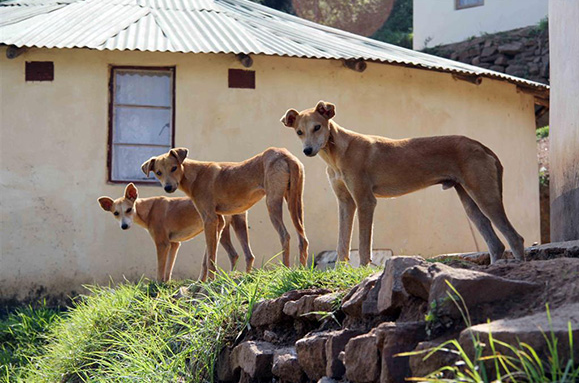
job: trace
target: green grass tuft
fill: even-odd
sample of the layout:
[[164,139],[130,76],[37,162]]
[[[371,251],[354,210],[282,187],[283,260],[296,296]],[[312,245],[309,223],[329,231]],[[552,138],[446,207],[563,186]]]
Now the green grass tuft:
[[[114,287],[88,286],[91,294],[78,300],[62,320],[55,321],[50,331],[47,344],[18,375],[12,375],[12,381],[39,382],[204,382],[213,381],[215,361],[222,347],[233,342],[248,325],[252,309],[260,299],[276,297],[289,290],[319,287],[342,292],[378,270],[371,268],[356,268],[340,265],[336,269],[324,271],[306,268],[293,269],[278,267],[271,270],[256,270],[250,274],[220,272],[214,281],[207,283],[183,281],[160,284],[153,282],[124,283]],[[177,299],[175,293],[187,289],[185,296]]]

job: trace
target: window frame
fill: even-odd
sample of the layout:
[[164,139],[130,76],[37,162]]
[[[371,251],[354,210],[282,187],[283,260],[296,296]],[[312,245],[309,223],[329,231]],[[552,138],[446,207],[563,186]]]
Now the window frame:
[[479,0],[483,3],[479,4],[475,4],[469,5],[464,6],[460,5],[460,0],[455,0],[455,10],[461,10],[466,9],[483,6],[485,5],[485,0]]
[[112,174],[113,148],[113,136],[115,93],[115,72],[118,70],[131,70],[144,72],[151,71],[166,71],[171,73],[171,107],[172,111],[171,116],[171,122],[172,126],[171,133],[171,140],[170,144],[171,148],[175,148],[176,124],[175,126],[176,115],[176,66],[127,66],[109,65],[109,87],[108,130],[107,153],[107,183],[112,184],[126,184],[130,182],[138,185],[147,186],[157,186],[159,183],[157,179],[153,179],[148,181],[142,180],[113,180]]

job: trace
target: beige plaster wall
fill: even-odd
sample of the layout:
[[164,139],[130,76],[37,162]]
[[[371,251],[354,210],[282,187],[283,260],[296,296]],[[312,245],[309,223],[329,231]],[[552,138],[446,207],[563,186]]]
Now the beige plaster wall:
[[566,241],[579,239],[579,22],[579,2],[570,0],[550,1],[550,21],[549,25],[550,43],[551,99],[550,122],[550,187],[551,209],[551,241]]
[[429,40],[427,46],[432,47],[437,45],[463,41],[472,36],[478,36],[484,33],[493,33],[510,30],[536,24],[548,14],[548,0],[484,0],[484,5],[457,10],[455,6],[456,0],[413,0],[413,49],[425,49],[425,40]]
[[[337,240],[337,204],[326,178],[323,160],[304,156],[295,133],[279,124],[279,119],[290,106],[300,110],[314,105],[320,98],[337,104],[336,121],[349,129],[396,138],[461,133],[482,141],[496,152],[505,166],[505,202],[508,215],[529,245],[539,239],[539,211],[533,104],[532,96],[517,92],[514,85],[487,79],[479,86],[453,79],[450,74],[370,63],[364,74],[348,70],[337,61],[255,56],[256,90],[227,88],[227,68],[240,68],[233,55],[204,55],[160,53],[33,49],[12,61],[5,58],[4,47],[0,53],[2,102],[0,207],[2,220],[0,276],[1,297],[25,297],[32,291],[52,293],[78,291],[81,284],[154,276],[156,264],[155,251],[147,232],[137,226],[124,233],[110,215],[102,211],[95,200],[101,195],[120,196],[125,186],[106,184],[106,166],[109,65],[176,65],[176,145],[189,147],[191,157],[204,160],[242,160],[271,146],[287,147],[303,161],[306,171],[305,203],[307,232],[313,253],[334,248]],[[455,192],[433,187],[395,200],[381,200],[376,210],[374,248],[392,248],[396,254],[432,254],[477,250],[467,220]],[[262,200],[249,212],[250,235],[258,266],[281,249]],[[182,245],[175,269],[175,278],[197,278],[204,246],[202,236]],[[26,61],[55,61],[54,82],[25,83],[24,66]],[[164,194],[160,187],[140,187],[142,197]],[[220,249],[219,262],[225,268],[227,263],[224,251]],[[292,237],[292,257],[295,262],[296,244]],[[477,234],[479,248],[487,248]],[[286,214],[286,224],[292,234],[293,229]],[[358,246],[356,225],[353,246]]]

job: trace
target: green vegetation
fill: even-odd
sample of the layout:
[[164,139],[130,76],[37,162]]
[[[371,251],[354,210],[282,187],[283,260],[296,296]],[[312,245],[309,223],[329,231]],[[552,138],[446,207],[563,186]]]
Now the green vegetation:
[[[403,356],[426,354],[424,360],[439,352],[443,352],[456,354],[459,360],[453,365],[443,367],[425,377],[412,378],[408,380],[429,383],[445,383],[454,382],[477,383],[503,382],[522,383],[571,383],[579,381],[579,368],[575,368],[575,362],[573,352],[573,338],[570,321],[569,330],[568,346],[570,351],[570,358],[564,361],[559,354],[561,349],[551,327],[550,335],[543,333],[549,352],[548,359],[542,359],[530,345],[520,341],[515,345],[509,344],[494,338],[489,334],[488,344],[484,343],[479,336],[471,333],[474,355],[470,355],[460,344],[456,339],[449,340],[432,349],[416,352],[403,353],[398,355]],[[448,296],[458,308],[467,326],[471,326],[470,316],[465,302],[456,289],[447,281],[453,293],[448,292]],[[550,324],[551,320],[548,304],[547,314]]]
[[549,126],[544,126],[546,127],[539,128],[536,130],[536,134],[537,140],[539,140],[541,139],[549,136]]
[[23,367],[29,364],[31,358],[40,356],[43,352],[46,341],[45,334],[48,330],[55,322],[61,314],[56,310],[47,307],[43,301],[38,308],[29,307],[18,309],[0,321],[0,381],[22,380],[23,376]]
[[[394,0],[394,3],[391,14],[384,24],[370,37],[377,40],[412,49],[413,27],[413,0]],[[295,10],[291,0],[252,0],[252,1],[284,12],[295,15]],[[310,4],[313,10],[317,6],[319,7],[322,2],[316,0]],[[340,8],[340,2],[328,2],[336,8]],[[355,17],[346,11],[344,15],[351,18]],[[345,0],[343,4],[348,4]]]
[[[229,274],[221,272],[215,281],[207,283],[183,281],[160,284],[152,282],[126,283],[112,287],[89,286],[91,294],[80,299],[61,320],[57,320],[51,325],[46,344],[33,345],[38,351],[30,355],[33,359],[28,363],[3,369],[8,382],[123,382],[127,381],[152,382],[204,382],[212,380],[215,361],[222,347],[233,342],[247,327],[254,304],[262,298],[274,298],[290,290],[314,287],[324,287],[334,291],[343,291],[377,270],[370,268],[352,268],[348,266],[339,266],[333,270],[322,271],[304,268],[294,269],[279,267],[272,270],[256,270],[250,274]],[[18,349],[24,345],[7,340],[9,348]],[[183,295],[177,299],[176,293]]]

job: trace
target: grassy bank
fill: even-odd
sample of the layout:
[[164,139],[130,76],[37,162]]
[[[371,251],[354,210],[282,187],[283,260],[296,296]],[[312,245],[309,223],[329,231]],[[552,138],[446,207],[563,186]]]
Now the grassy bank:
[[[236,338],[247,325],[253,305],[262,298],[274,298],[289,290],[313,287],[324,287],[341,292],[377,270],[369,268],[338,267],[334,270],[324,271],[278,267],[272,270],[258,270],[250,274],[220,274],[216,280],[207,284],[190,281],[173,282],[161,285],[152,282],[126,283],[112,287],[89,286],[91,294],[78,300],[74,307],[60,317],[55,314],[38,327],[34,337],[24,337],[12,346],[15,350],[27,350],[24,357],[13,361],[11,365],[3,368],[3,380],[9,382],[153,382],[210,381],[213,374],[214,362],[221,347]],[[30,312],[19,321],[34,320],[34,313]]]

